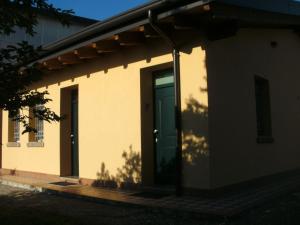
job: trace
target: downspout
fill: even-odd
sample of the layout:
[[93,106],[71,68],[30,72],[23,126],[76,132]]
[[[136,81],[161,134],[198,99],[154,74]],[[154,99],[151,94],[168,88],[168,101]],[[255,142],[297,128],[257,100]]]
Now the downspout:
[[156,23],[156,19],[153,15],[151,10],[149,10],[148,15],[149,23],[154,30],[163,38],[172,49],[173,61],[173,66],[175,93],[175,100],[174,105],[175,109],[176,127],[177,144],[176,149],[176,195],[181,197],[182,193],[182,131],[181,108],[181,95],[180,72],[180,52],[178,47],[172,38],[167,35]]

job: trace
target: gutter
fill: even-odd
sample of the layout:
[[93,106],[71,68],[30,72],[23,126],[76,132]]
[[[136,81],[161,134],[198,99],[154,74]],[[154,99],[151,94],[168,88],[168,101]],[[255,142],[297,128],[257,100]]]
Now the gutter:
[[175,100],[174,104],[175,110],[176,134],[177,138],[176,151],[176,195],[181,197],[182,193],[182,129],[181,106],[181,95],[180,72],[180,53],[179,48],[173,40],[161,29],[157,23],[157,18],[153,15],[151,9],[148,12],[148,17],[149,23],[154,30],[161,36],[172,49],[173,61],[173,68],[175,92]]

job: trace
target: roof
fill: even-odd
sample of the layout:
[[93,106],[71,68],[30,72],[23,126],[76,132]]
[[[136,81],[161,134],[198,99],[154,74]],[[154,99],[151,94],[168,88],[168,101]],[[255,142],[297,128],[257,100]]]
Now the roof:
[[97,20],[89,18],[83,17],[76,15],[71,15],[70,17],[72,21],[85,24],[89,25],[93,24],[97,22],[99,22],[99,20]]
[[148,10],[153,10],[157,13],[168,11],[173,8],[178,8],[178,7],[197,2],[199,5],[203,5],[213,1],[214,0],[202,0],[198,1],[192,0],[154,0],[150,2],[117,15],[102,21],[100,21],[85,28],[80,31],[79,32],[50,44],[43,46],[45,52],[40,56],[42,57],[50,54],[54,52],[62,50],[75,45],[79,43],[82,43],[92,39],[102,34],[108,33],[111,29],[123,27],[125,31],[125,29],[128,24],[142,25],[149,22],[147,20]]
[[[74,14],[71,14],[67,16],[70,18],[70,22],[75,22],[80,23],[86,26],[93,24],[97,22],[99,22],[99,21],[94,19],[78,16]],[[50,13],[46,10],[40,10],[39,8],[38,12],[39,14],[47,16],[53,18],[58,18],[56,17],[51,13]]]
[[295,0],[217,0],[217,1],[229,4],[241,6],[246,7],[250,7],[250,8],[263,10],[280,13],[294,15],[300,15],[300,2]]
[[[44,46],[44,52],[41,53],[39,61],[48,69],[58,69],[63,66],[75,63],[80,59],[94,58],[99,54],[110,52],[114,50],[137,44],[146,38],[146,39],[156,35],[149,25],[148,14],[149,9],[157,16],[158,21],[164,21],[164,25],[167,25],[173,29],[180,29],[181,24],[179,25],[175,23],[188,23],[184,25],[199,29],[199,27],[204,28],[221,24],[221,30],[224,30],[223,22],[228,22],[235,27],[238,21],[239,26],[262,26],[286,28],[296,27],[300,26],[300,17],[291,13],[280,13],[276,12],[270,8],[262,10],[253,10],[258,0],[248,0],[243,1],[239,0],[156,0],[132,9],[126,12],[88,26],[79,32],[56,42]],[[251,1],[251,6],[245,3]],[[285,1],[283,0],[271,0],[274,1]],[[108,45],[111,49],[107,49]],[[264,6],[260,5],[261,9]],[[54,65],[51,68],[50,64]]]

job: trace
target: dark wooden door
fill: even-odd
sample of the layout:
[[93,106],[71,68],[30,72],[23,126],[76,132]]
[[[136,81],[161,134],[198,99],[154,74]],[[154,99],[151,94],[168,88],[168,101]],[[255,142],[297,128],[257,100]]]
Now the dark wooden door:
[[79,161],[78,142],[78,90],[72,90],[71,95],[71,156],[72,176],[79,176]]
[[155,88],[155,128],[154,132],[156,153],[156,158],[155,168],[156,174],[156,183],[170,185],[175,184],[175,176],[176,168],[175,170],[176,160],[176,142],[175,113],[174,100],[175,102],[174,89],[174,77],[172,71],[166,71],[157,75],[154,82]]

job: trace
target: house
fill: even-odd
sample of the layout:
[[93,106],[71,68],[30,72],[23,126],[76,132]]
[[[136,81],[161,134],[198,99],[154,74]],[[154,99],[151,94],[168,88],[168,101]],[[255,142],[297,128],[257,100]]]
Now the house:
[[257,1],[240,1],[186,0],[176,1],[157,0],[90,26],[75,34],[45,46],[46,51],[37,62],[43,67],[45,74],[44,80],[33,85],[31,89],[48,90],[53,101],[46,106],[66,117],[60,123],[52,124],[36,121],[37,133],[20,135],[16,125],[9,120],[7,112],[3,112],[2,159],[2,174],[14,171],[23,176],[39,176],[74,177],[84,184],[95,184],[126,187],[137,184],[147,187],[174,187],[178,193],[182,191],[214,190],[272,175],[297,171],[300,166],[300,139],[298,135],[300,127],[300,111],[299,66],[300,46],[299,28],[300,22],[299,12],[291,6],[298,6],[296,2],[278,1],[277,5],[267,1],[264,5]]

